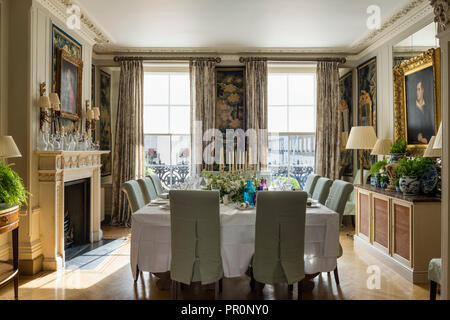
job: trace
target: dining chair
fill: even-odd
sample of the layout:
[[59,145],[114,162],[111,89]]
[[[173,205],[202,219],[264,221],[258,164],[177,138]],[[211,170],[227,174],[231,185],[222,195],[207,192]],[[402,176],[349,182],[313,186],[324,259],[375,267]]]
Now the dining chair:
[[137,180],[141,189],[143,196],[145,204],[147,204],[154,200],[158,197],[157,193],[152,181],[149,177],[145,177]]
[[161,182],[157,174],[153,173],[152,172],[149,176],[151,179],[155,188],[156,192],[158,196],[163,193],[165,192]]
[[428,278],[430,282],[430,300],[436,300],[437,284],[441,284],[441,279],[442,259],[440,258],[434,258],[436,259],[431,259],[428,269]]
[[307,178],[305,184],[304,191],[305,191],[310,195],[312,195],[314,191],[316,184],[320,177],[320,175],[316,174],[310,174]]
[[[345,216],[350,215],[352,220],[352,224],[355,229],[355,214],[356,204],[355,195],[355,191],[354,189],[350,195],[349,199],[346,204],[343,215]],[[356,174],[353,180],[353,184],[359,184],[360,182],[360,170],[357,170]],[[363,175],[364,173],[363,179],[364,183],[366,183],[370,175],[370,171],[365,169]]]
[[322,177],[318,179],[311,197],[315,200],[317,200],[320,204],[324,205],[328,196],[332,183],[331,179],[326,178]]
[[178,283],[190,285],[191,282],[200,282],[204,285],[215,283],[215,298],[217,299],[222,289],[222,283],[223,271],[221,251],[220,206],[219,191],[170,190],[169,193],[171,212],[171,271],[173,298],[177,300],[178,294]]
[[126,182],[121,185],[121,190],[126,194],[130,208],[131,212],[133,213],[137,211],[141,208],[145,206],[144,198],[140,187],[138,182],[135,180],[131,180]]
[[[351,183],[341,180],[335,180],[332,185],[329,194],[325,203],[325,206],[339,214],[339,227],[342,223],[342,220],[345,207],[350,195],[355,187]],[[334,275],[337,286],[340,284],[337,264],[334,270]],[[341,245],[339,242],[339,252],[337,257],[339,258],[343,255],[343,250]]]
[[298,283],[298,299],[302,300],[302,293],[303,281],[305,277],[304,266],[305,225],[307,193],[303,191],[260,191],[257,195],[257,199],[255,235],[255,251],[250,271],[251,280],[250,285],[253,292],[257,282],[266,284],[287,283],[290,290],[294,283]]

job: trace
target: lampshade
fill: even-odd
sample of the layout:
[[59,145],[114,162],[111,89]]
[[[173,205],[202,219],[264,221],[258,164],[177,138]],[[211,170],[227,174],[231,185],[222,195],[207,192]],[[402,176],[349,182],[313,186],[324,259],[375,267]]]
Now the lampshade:
[[91,108],[90,110],[87,110],[86,113],[86,120],[89,121],[93,120],[94,118],[94,112]]
[[13,139],[11,136],[0,136],[0,159],[3,158],[9,158],[20,157],[22,156]]
[[57,93],[50,93],[49,96],[50,101],[52,108],[59,112],[60,109],[60,101],[59,97]]
[[48,96],[40,96],[38,104],[39,108],[44,109],[46,109],[51,108],[51,104],[50,100]]
[[442,149],[442,123],[441,121],[439,128],[433,147],[433,149]]
[[371,155],[386,155],[390,153],[391,146],[392,144],[392,140],[390,139],[378,139],[373,148]]
[[94,120],[100,120],[100,111],[98,107],[94,107],[92,108],[94,115]]
[[435,136],[434,136],[431,138],[426,150],[425,151],[423,156],[429,158],[440,158],[441,156],[441,149],[434,149],[433,147],[435,143]]
[[375,130],[372,126],[356,126],[351,129],[350,135],[347,142],[346,149],[364,149],[369,150],[373,148],[377,141]]

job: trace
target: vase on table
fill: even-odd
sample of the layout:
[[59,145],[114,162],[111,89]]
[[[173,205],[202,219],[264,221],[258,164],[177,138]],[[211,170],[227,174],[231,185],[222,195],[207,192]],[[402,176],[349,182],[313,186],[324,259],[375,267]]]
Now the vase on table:
[[400,178],[399,183],[400,188],[404,195],[415,195],[419,194],[420,190],[420,179],[416,176],[404,176]]
[[254,206],[255,204],[255,200],[256,192],[251,180],[247,180],[247,184],[244,188],[244,202],[248,202],[250,206]]
[[438,181],[438,173],[436,168],[434,165],[430,165],[425,168],[423,174],[420,179],[420,183],[422,192],[426,194],[429,194],[435,191]]

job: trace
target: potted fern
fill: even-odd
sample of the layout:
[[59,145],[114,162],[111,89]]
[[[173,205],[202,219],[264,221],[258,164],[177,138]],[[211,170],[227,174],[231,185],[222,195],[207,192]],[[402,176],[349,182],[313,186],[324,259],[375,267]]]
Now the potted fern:
[[372,165],[371,169],[370,167],[371,179],[371,185],[374,187],[381,187],[380,174],[383,170],[384,173],[384,168],[387,164],[387,160],[386,159],[382,159],[384,160],[379,161]]
[[407,151],[407,141],[405,140],[398,140],[392,144],[390,149],[391,163],[397,162],[402,158],[404,158]]
[[27,202],[27,193],[23,185],[22,179],[20,177],[11,167],[12,165],[8,164],[4,161],[0,161],[0,211],[6,211],[10,209],[18,207]]
[[404,195],[414,195],[419,194],[420,190],[420,179],[426,167],[429,166],[431,161],[427,158],[420,157],[420,158],[411,159],[411,160],[400,159],[398,166],[396,168],[397,173],[399,177],[399,186]]

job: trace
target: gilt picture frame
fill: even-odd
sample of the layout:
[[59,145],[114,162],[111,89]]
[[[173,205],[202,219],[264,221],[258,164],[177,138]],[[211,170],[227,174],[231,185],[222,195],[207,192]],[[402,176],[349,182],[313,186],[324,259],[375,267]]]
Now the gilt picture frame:
[[61,118],[73,121],[78,121],[80,117],[82,108],[82,88],[83,66],[82,60],[75,58],[63,49],[58,49],[57,68],[57,72],[56,91],[60,97],[61,105]]
[[407,145],[409,156],[422,156],[431,137],[436,135],[441,121],[441,77],[440,48],[435,49],[433,48],[419,55],[401,63],[393,68],[394,84],[394,136],[395,140],[407,140]]

